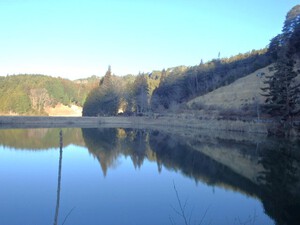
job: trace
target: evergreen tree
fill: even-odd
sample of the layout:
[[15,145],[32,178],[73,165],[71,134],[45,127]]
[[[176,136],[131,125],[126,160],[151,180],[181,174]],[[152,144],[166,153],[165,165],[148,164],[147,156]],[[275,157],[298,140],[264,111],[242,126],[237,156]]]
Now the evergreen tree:
[[149,107],[148,106],[149,91],[148,84],[147,80],[144,74],[139,74],[136,78],[134,84],[135,91],[134,94],[136,110],[137,113],[143,113],[147,111]]
[[105,75],[100,81],[99,86],[102,87],[100,86],[104,87],[108,87],[112,85],[112,79],[111,66],[109,66],[107,71]]
[[275,61],[274,68],[275,72],[273,76],[268,76],[266,81],[267,87],[261,89],[266,93],[262,95],[267,96],[265,108],[268,114],[280,121],[279,133],[280,132],[286,133],[294,127],[293,120],[295,116],[299,115],[300,111],[300,84],[296,82],[295,78],[298,76],[299,71],[295,71],[295,63],[296,65],[295,57],[299,52],[299,45],[300,9],[300,5],[295,7],[287,14],[283,29],[281,34],[272,39],[269,52],[274,56]]
[[107,116],[116,115],[118,112],[121,97],[120,96],[120,89],[118,86],[118,82],[114,79],[116,79],[115,76],[112,76],[111,71],[111,67],[109,66],[108,70],[105,75],[100,81],[99,87],[92,91],[90,93],[86,100],[86,101],[83,107],[83,116]]
[[280,120],[292,122],[293,117],[299,113],[299,101],[300,85],[295,83],[295,79],[297,74],[294,70],[295,61],[294,61],[290,51],[286,51],[286,48],[282,48],[278,55],[278,59],[275,64],[274,67],[275,72],[273,76],[267,76],[267,80],[264,82],[267,84],[267,88],[262,88],[262,90],[267,93],[262,94],[267,97],[266,102],[266,112]]

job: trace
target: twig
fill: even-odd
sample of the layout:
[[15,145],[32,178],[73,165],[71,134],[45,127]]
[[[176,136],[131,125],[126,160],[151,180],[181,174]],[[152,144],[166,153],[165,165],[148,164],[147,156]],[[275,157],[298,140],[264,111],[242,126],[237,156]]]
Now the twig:
[[[185,225],[189,225],[191,224],[191,220],[193,215],[193,209],[194,211],[193,207],[188,217],[188,214],[187,216],[186,209],[188,201],[188,198],[182,205],[182,203],[179,196],[178,192],[176,188],[175,182],[173,180],[173,187],[176,194],[177,201],[179,206],[179,210],[178,210],[171,205],[171,207],[174,211],[176,213],[181,217],[183,218],[184,222]],[[203,222],[204,218],[205,218],[207,213],[209,209],[209,207],[207,207],[204,214],[202,216],[199,224],[197,225],[201,225]],[[172,218],[170,218],[171,224],[174,224],[174,222]]]
[[209,207],[207,207],[206,210],[201,219],[199,225],[202,224],[203,221],[208,211]]
[[175,185],[175,183],[173,180],[173,187],[175,191],[178,203],[180,210],[181,211],[177,213],[183,218],[185,225],[189,225],[187,221],[186,215],[185,214],[185,210],[184,210],[186,206],[186,201],[184,206],[185,207],[183,207],[179,197],[179,195]]
[[76,207],[74,206],[69,212],[66,216],[62,224],[63,225],[64,225],[64,224],[69,216]]
[[176,225],[172,217],[170,216],[169,215],[169,219],[172,225]]

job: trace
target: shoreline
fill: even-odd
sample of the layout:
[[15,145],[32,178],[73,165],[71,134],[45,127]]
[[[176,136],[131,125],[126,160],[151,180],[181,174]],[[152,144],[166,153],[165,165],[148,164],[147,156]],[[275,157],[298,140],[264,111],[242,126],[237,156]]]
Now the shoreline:
[[157,128],[161,127],[178,128],[188,128],[201,129],[229,131],[251,133],[256,133],[267,134],[268,129],[273,125],[265,122],[234,120],[218,120],[213,118],[209,119],[200,119],[195,117],[178,114],[173,115],[168,115],[157,117],[146,117],[148,116],[138,117],[133,116],[131,117],[120,116],[112,117],[59,117],[37,116],[0,116],[0,129],[11,128],[39,128],[46,127],[44,128],[59,127],[63,128],[66,127],[89,127],[93,128],[102,127],[112,127],[135,128]]

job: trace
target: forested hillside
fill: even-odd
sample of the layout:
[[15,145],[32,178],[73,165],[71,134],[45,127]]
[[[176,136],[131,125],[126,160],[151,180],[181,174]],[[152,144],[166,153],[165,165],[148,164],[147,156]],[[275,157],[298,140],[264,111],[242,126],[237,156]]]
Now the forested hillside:
[[[120,113],[140,115],[155,112],[177,112],[182,109],[186,112],[190,109],[186,105],[187,102],[197,97],[202,96],[224,86],[228,86],[237,80],[251,74],[254,76],[264,76],[262,82],[264,82],[263,89],[257,88],[257,93],[251,93],[251,96],[245,96],[246,99],[252,98],[251,102],[259,98],[258,95],[264,94],[266,102],[258,101],[253,109],[249,110],[250,104],[246,103],[241,110],[252,111],[252,116],[256,116],[258,108],[273,117],[284,118],[291,118],[298,115],[300,111],[299,102],[300,87],[295,82],[299,72],[297,64],[300,60],[299,54],[300,5],[296,5],[287,15],[282,32],[271,40],[267,48],[259,50],[254,50],[228,58],[218,58],[204,63],[200,61],[199,65],[190,67],[180,66],[150,73],[133,76],[119,77],[112,74],[110,68],[102,79],[99,84],[89,95],[84,105],[83,112],[83,116],[101,116],[116,115]],[[251,85],[243,84],[244,92],[247,93],[247,88],[251,88]],[[202,106],[196,105],[192,110],[199,110]],[[265,68],[262,74],[257,70]],[[235,101],[235,99],[227,99],[227,101]],[[244,79],[240,82],[244,82],[250,79]],[[241,115],[247,113],[241,111]]]
[[98,81],[74,82],[66,79],[58,78],[42,75],[34,75],[25,74],[21,75],[12,75],[4,77],[0,77],[0,114],[38,115],[46,115],[45,108],[48,107],[53,107],[58,104],[69,105],[73,104],[78,106],[82,106],[88,94]]
[[183,103],[197,96],[205,94],[225,85],[229,85],[236,80],[270,64],[272,61],[266,49],[252,51],[244,54],[240,54],[229,58],[214,59],[206,63],[200,62],[199,65],[187,68],[183,71],[167,71],[163,77],[159,86],[154,92],[151,101],[151,108],[163,110],[177,108],[179,104]]
[[142,73],[136,76],[129,75],[123,77],[112,75],[110,67],[106,74],[101,80],[98,87],[92,90],[87,99],[84,105],[83,112],[83,116],[95,116],[99,115],[103,116],[114,115],[121,113],[128,115],[135,114],[143,114],[149,112],[160,112],[168,110],[175,110],[181,107],[182,103],[186,102],[190,99],[207,93],[214,90],[219,87],[230,84],[236,80],[270,64],[272,60],[266,48],[258,51],[253,51],[228,58],[215,59],[206,63],[201,62],[198,66],[190,67],[180,66],[160,71],[154,71],[151,73]]

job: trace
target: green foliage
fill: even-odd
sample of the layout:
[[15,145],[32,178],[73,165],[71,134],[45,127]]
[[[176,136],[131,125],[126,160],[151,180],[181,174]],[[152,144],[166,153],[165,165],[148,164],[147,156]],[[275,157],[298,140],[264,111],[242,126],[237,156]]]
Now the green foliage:
[[[87,85],[78,83],[65,79],[41,75],[34,75],[24,74],[22,75],[13,75],[5,77],[1,77],[0,82],[0,112],[4,114],[12,113],[23,114],[44,114],[43,107],[52,106],[61,103],[65,105],[74,104],[81,106],[85,100],[87,94],[91,89],[91,85]],[[43,92],[43,96],[39,95]]]
[[149,111],[149,84],[151,84],[153,89],[157,86],[159,81],[155,81],[151,75],[142,74],[138,76],[126,75],[128,76],[120,77],[111,74],[110,67],[109,69],[99,83],[99,87],[97,87],[91,91],[87,98],[83,108],[83,116],[111,116],[116,115],[119,113],[124,113],[128,114],[137,113],[143,113]]
[[95,88],[90,94],[87,98],[83,108],[83,116],[105,116],[116,115],[118,110],[119,102],[119,95],[117,91],[113,89],[107,89]]
[[285,23],[281,34],[271,41],[272,47],[271,51],[275,59],[276,59],[274,67],[275,72],[273,76],[269,76],[265,82],[268,86],[262,89],[265,93],[264,95],[267,97],[265,106],[266,112],[280,121],[280,126],[276,132],[277,134],[288,135],[290,130],[294,127],[293,120],[294,117],[300,115],[300,84],[296,82],[296,78],[300,73],[295,69],[297,55],[300,53],[299,45],[300,41],[299,37],[300,23],[300,4],[291,10],[287,15]]
[[105,116],[116,115],[118,112],[121,96],[122,91],[122,87],[118,85],[118,77],[111,75],[110,67],[105,76],[100,80],[99,87],[92,90],[88,96],[84,104],[83,109],[83,116]]
[[141,74],[137,76],[134,82],[134,96],[135,108],[135,112],[139,113],[143,113],[147,111],[148,111],[148,107],[149,89],[147,79],[145,75],[143,74]]
[[295,79],[297,74],[294,70],[294,66],[295,62],[290,54],[282,49],[280,50],[282,51],[277,60],[274,67],[276,73],[272,76],[269,76],[265,82],[268,86],[262,90],[266,92],[265,96],[267,97],[266,101],[267,105],[266,104],[267,112],[271,115],[286,120],[291,117],[299,113],[299,109],[296,109],[299,107],[298,96],[300,92],[299,85],[295,83]]

